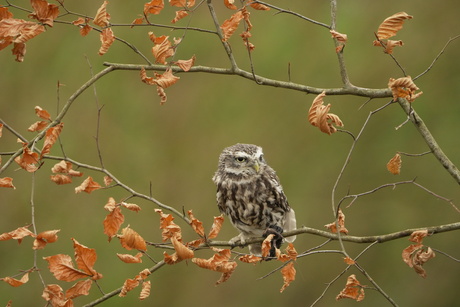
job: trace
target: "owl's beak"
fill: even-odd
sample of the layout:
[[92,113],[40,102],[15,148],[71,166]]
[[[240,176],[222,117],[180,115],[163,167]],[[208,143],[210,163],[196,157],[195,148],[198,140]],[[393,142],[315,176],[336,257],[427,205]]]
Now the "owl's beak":
[[260,167],[260,166],[258,162],[259,161],[255,161],[254,165],[253,163],[253,168],[255,169],[257,173],[259,173]]

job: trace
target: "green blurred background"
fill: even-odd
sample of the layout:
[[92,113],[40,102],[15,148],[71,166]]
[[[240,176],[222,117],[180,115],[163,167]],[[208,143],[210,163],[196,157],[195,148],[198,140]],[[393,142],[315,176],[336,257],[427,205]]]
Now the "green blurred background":
[[[277,171],[292,207],[296,210],[298,224],[321,229],[333,220],[331,205],[332,188],[351,146],[351,137],[346,134],[325,135],[308,123],[306,114],[315,95],[262,86],[235,76],[181,73],[179,82],[166,90],[168,101],[161,107],[155,88],[141,83],[138,71],[115,71],[96,83],[98,104],[102,105],[99,136],[105,167],[126,184],[140,193],[151,194],[160,201],[181,211],[190,209],[208,228],[219,213],[215,204],[215,188],[211,180],[221,149],[238,142],[253,143],[263,147],[268,162]],[[9,47],[0,52],[0,117],[27,138],[34,137],[27,129],[36,119],[33,108],[38,105],[54,114],[91,75],[87,57],[95,73],[103,69],[102,62],[144,64],[141,58],[120,42],[115,42],[105,56],[98,56],[99,36],[95,31],[82,38],[75,26],[57,24],[28,43],[24,63],[15,62]],[[274,261],[253,266],[240,263],[231,279],[215,288],[219,273],[198,268],[190,262],[164,267],[150,277],[152,287],[150,299],[140,302],[137,298],[139,290],[134,290],[125,297],[108,299],[102,306],[182,306],[186,305],[253,306],[309,306],[346,266],[339,254],[317,254],[297,260],[297,279],[281,294],[282,277],[278,272],[262,280],[257,279],[280,265]],[[385,88],[390,77],[402,77],[401,72],[388,55],[372,45],[377,27],[386,17],[403,10],[414,16],[397,35],[406,45],[396,48],[394,54],[410,76],[416,76],[427,68],[450,37],[460,34],[459,3],[455,1],[373,1],[338,1],[337,31],[348,34],[345,56],[352,84],[364,87]],[[40,258],[60,253],[73,255],[71,236],[98,252],[95,270],[105,275],[100,284],[105,293],[120,287],[125,279],[152,265],[145,256],[143,264],[123,264],[115,253],[126,253],[115,239],[109,243],[103,233],[102,222],[107,212],[102,208],[110,196],[120,200],[130,195],[117,188],[76,195],[73,190],[88,174],[102,184],[102,175],[84,170],[84,176],[65,186],[57,186],[48,179],[53,162],[47,160],[35,177],[35,217],[38,230],[61,229],[58,241],[38,252],[38,264],[47,283],[59,283],[65,290],[74,284],[56,281]],[[396,177],[386,170],[386,163],[397,151],[419,153],[427,151],[427,147],[411,123],[395,130],[406,118],[399,105],[393,105],[372,116],[337,190],[336,200],[347,194],[364,192],[386,183],[413,179],[438,194],[458,202],[459,188],[433,156],[403,157],[402,174]],[[289,62],[291,82],[325,88],[341,86],[334,46],[327,30],[290,15],[251,10],[252,40],[256,47],[252,55],[256,74],[287,81]],[[458,288],[460,272],[458,264],[440,254],[425,265],[429,277],[422,279],[401,260],[401,252],[411,242],[401,239],[372,247],[359,262],[381,287],[401,306],[453,306],[459,304]],[[351,235],[378,235],[409,228],[446,224],[459,221],[459,214],[447,203],[412,185],[403,185],[361,198],[345,210],[347,227]],[[460,164],[458,131],[460,64],[458,57],[459,41],[454,41],[430,72],[415,82],[425,94],[413,104],[453,163]],[[63,121],[65,125],[61,138],[66,155],[83,163],[99,166],[96,144],[97,106],[93,89],[89,89],[77,99]],[[0,234],[31,223],[31,175],[13,165],[1,177],[12,176],[17,190],[0,189]],[[196,54],[196,65],[228,67],[229,63],[217,36],[187,31],[174,59],[187,59]],[[366,98],[333,96],[325,98],[345,124],[345,128],[356,135],[371,111],[386,103],[388,99],[373,100],[360,109]],[[19,246],[15,240],[0,242],[0,277],[12,276],[33,266],[32,239],[26,238]],[[0,283],[0,306],[12,299],[14,306],[43,306],[46,302],[40,298],[43,289],[37,274],[32,274],[29,283],[19,288],[12,288],[5,283]],[[149,241],[160,242],[159,219],[153,204],[137,199],[129,199],[143,208],[140,213],[124,212],[128,224]],[[132,43],[153,61],[147,32],[181,38],[184,32],[155,27],[114,27],[115,35]],[[325,23],[330,23],[329,1],[272,1],[273,4]],[[113,24],[129,24],[142,13],[144,1],[115,1],[109,1],[108,10]],[[344,286],[348,275],[355,273],[362,284],[371,285],[358,271],[352,269],[331,286],[318,306],[353,306],[355,301],[335,301],[335,297]],[[423,243],[460,258],[458,231],[426,238]],[[71,11],[93,17],[102,1],[68,1],[64,4]],[[238,35],[240,28],[230,42],[240,67],[249,70],[247,54]],[[207,8],[204,4],[192,16],[190,26],[213,29]],[[298,236],[295,246],[299,253],[321,243],[324,239],[308,235]],[[0,144],[0,152],[18,150],[17,138],[4,129]],[[385,306],[387,302],[377,291],[367,290],[363,306]],[[150,22],[170,24],[175,10],[167,4],[161,15],[151,17]],[[213,1],[221,23],[233,13],[223,7],[223,1]],[[80,306],[101,296],[94,285],[89,296],[76,299],[75,305]],[[229,240],[236,232],[227,221],[218,239]],[[355,257],[365,245],[347,244],[347,251]],[[185,241],[196,238],[183,222],[175,219],[183,227]],[[162,260],[162,251],[151,248],[148,253],[157,260]],[[11,9],[16,18],[26,18],[27,13]],[[14,1],[15,5],[29,7],[28,1]],[[210,257],[210,252],[196,252],[198,257]],[[330,243],[325,249],[338,249],[337,243]],[[59,146],[54,146],[52,154],[61,155]],[[69,16],[62,19],[71,21],[77,18]],[[63,85],[57,94],[57,82]],[[178,24],[185,27],[187,18]]]

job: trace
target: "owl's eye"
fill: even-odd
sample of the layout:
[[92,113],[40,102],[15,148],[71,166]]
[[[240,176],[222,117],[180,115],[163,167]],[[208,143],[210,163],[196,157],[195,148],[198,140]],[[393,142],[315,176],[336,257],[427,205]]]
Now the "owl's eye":
[[248,159],[245,157],[239,156],[234,158],[236,159],[235,160],[238,162],[244,162]]

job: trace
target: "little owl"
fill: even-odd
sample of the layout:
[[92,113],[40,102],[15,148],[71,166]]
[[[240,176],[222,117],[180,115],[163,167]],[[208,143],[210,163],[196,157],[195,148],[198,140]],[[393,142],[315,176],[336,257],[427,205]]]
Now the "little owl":
[[[249,144],[237,144],[224,149],[219,158],[218,168],[212,179],[217,186],[217,204],[220,212],[228,216],[233,226],[239,230],[240,234],[229,241],[234,245],[243,244],[250,238],[265,237],[269,234],[275,234],[270,255],[274,257],[275,247],[279,248],[283,238],[280,234],[284,231],[288,231],[296,229],[296,222],[294,210],[289,205],[278,178],[275,172],[265,161],[261,147]],[[261,244],[252,244],[248,246],[252,255],[261,255]],[[295,241],[295,236],[291,236],[285,239],[290,242]]]

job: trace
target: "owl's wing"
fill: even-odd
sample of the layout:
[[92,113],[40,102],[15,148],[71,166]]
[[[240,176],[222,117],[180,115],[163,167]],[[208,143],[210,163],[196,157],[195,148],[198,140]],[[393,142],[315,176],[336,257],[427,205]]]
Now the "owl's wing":
[[[288,232],[296,229],[296,219],[294,210],[291,207],[290,210],[286,212],[285,217],[284,231]],[[294,242],[294,241],[296,238],[296,236],[290,236],[292,237],[287,237],[285,240],[290,243]]]

